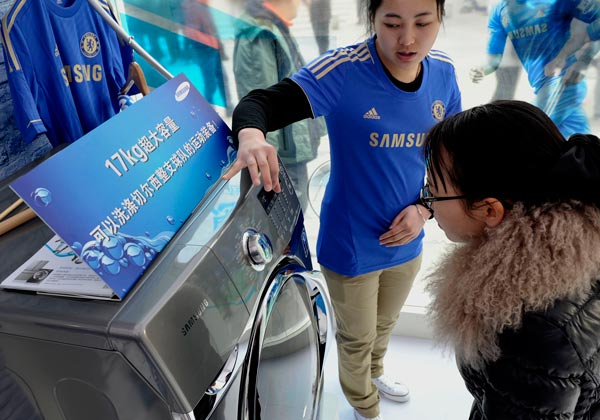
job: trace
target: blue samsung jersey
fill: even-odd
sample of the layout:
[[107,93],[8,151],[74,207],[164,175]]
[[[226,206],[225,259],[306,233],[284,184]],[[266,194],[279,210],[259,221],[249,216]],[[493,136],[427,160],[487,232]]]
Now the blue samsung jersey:
[[421,252],[423,232],[415,240],[404,246],[387,248],[379,244],[379,236],[388,230],[395,216],[403,209],[417,200],[425,175],[423,147],[426,133],[438,121],[461,110],[461,98],[456,79],[454,66],[444,53],[432,50],[422,63],[423,80],[420,88],[415,92],[402,91],[388,78],[375,50],[374,37],[352,46],[331,51],[311,62],[292,77],[306,93],[315,116],[325,116],[329,135],[331,159],[331,171],[320,214],[321,222],[317,244],[317,253],[320,264],[340,274],[353,276],[398,265],[414,258]]
[[[39,133],[46,133],[52,144],[71,143],[96,127],[119,111],[118,102],[118,93],[126,81],[128,67],[133,59],[133,49],[119,40],[116,33],[90,5],[87,0],[69,0],[60,5],[51,0],[17,0],[3,17],[1,30],[5,61],[17,124],[24,137],[24,142],[31,142]],[[99,0],[100,5],[117,21],[116,15],[106,0]]]
[[577,61],[575,55],[569,56],[560,75],[547,77],[544,73],[545,66],[558,55],[571,36],[571,24],[574,18],[590,24],[586,29],[591,40],[600,39],[600,27],[596,21],[600,16],[600,6],[598,2],[589,0],[502,0],[492,8],[489,21],[490,38],[488,46],[488,53],[493,55],[502,54],[508,37],[527,73],[529,83],[536,94],[535,104],[548,113],[566,138],[575,133],[590,133],[589,121],[582,107],[587,91],[586,81],[566,85],[562,80],[566,70]]

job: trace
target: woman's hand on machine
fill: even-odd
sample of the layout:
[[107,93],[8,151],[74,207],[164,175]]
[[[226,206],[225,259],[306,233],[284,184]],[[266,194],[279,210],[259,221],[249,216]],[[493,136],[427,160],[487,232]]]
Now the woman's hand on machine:
[[387,232],[386,232],[379,237],[379,243],[384,246],[389,247],[404,245],[416,238],[422,230],[424,223],[423,217],[418,212],[414,205],[410,205],[403,209],[393,220]]
[[223,175],[223,179],[229,180],[242,169],[247,167],[254,186],[259,186],[262,178],[265,191],[270,191],[281,192],[281,187],[279,181],[279,166],[276,148],[267,142],[264,134],[261,130],[254,128],[245,128],[239,131],[238,136],[239,143],[237,157],[230,169]]

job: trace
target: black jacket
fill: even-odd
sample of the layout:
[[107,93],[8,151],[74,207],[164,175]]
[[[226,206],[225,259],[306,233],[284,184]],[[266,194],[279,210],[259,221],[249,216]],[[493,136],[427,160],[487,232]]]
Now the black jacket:
[[433,294],[432,311],[435,327],[440,339],[454,346],[459,369],[474,400],[470,420],[562,420],[570,419],[585,420],[600,419],[600,209],[572,202],[526,210],[517,205],[499,226],[486,232],[484,240],[458,247],[445,260],[429,286]]
[[469,420],[515,420],[519,419],[544,420],[580,419],[585,420],[600,419],[600,283],[595,283],[589,295],[582,298],[560,300],[546,311],[524,314],[521,327],[516,330],[508,330],[499,335],[500,359],[486,363],[482,370],[477,370],[464,363],[459,367],[468,389],[475,398]]

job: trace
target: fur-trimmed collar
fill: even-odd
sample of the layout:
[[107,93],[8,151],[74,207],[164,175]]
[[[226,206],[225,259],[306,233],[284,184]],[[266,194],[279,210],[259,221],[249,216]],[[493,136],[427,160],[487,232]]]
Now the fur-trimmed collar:
[[436,269],[428,278],[428,288],[433,298],[430,309],[436,335],[441,342],[453,348],[459,361],[477,368],[487,361],[493,361],[499,357],[498,334],[506,329],[517,329],[521,325],[523,313],[527,311],[541,311],[551,307],[557,299],[581,297],[588,293],[600,272],[600,210],[592,206],[585,206],[577,202],[571,202],[533,208],[527,211],[520,205],[515,206],[499,226],[487,231],[483,240],[454,247],[450,250]]

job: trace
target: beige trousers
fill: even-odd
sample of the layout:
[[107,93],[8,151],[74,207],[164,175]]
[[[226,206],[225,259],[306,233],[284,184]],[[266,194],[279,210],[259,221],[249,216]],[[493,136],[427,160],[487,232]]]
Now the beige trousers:
[[321,266],[329,291],[337,323],[336,342],[337,340],[339,378],[342,389],[349,403],[362,415],[369,418],[379,416],[379,394],[371,378],[383,375],[383,359],[386,352],[392,330],[421,265],[422,254],[416,258],[398,266],[353,277],[340,275]]

